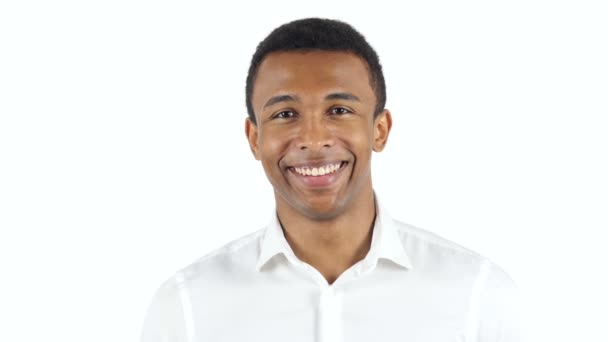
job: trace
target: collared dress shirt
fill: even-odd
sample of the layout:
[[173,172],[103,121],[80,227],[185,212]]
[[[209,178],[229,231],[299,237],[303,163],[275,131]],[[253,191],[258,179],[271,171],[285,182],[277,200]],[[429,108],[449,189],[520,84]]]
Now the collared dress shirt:
[[253,341],[276,342],[398,342],[510,342],[521,341],[517,290],[509,276],[499,267],[482,256],[424,230],[393,220],[383,207],[378,205],[370,249],[366,257],[342,273],[331,286],[317,269],[297,258],[287,242],[275,214],[267,227],[225,245],[178,272],[159,288],[153,298],[144,322],[141,342],[234,342]]

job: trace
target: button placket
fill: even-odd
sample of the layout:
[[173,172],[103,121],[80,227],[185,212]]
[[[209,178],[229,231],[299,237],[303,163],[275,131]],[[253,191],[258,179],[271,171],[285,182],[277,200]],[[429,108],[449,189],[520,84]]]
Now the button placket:
[[321,290],[319,306],[319,342],[338,342],[342,340],[341,305],[342,307],[341,296],[333,286],[327,286]]

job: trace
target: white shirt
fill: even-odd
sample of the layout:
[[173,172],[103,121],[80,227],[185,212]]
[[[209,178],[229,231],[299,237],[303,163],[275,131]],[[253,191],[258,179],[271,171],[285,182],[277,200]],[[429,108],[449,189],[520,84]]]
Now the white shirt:
[[153,299],[146,317],[141,342],[233,342],[254,341],[277,342],[372,342],[413,341],[430,342],[511,342],[520,341],[518,299],[516,288],[507,274],[496,265],[479,255],[431,233],[391,219],[385,209],[378,205],[371,246],[366,257],[345,271],[331,286],[315,268],[296,257],[286,240],[275,214],[267,227],[225,245],[178,272],[160,287]]

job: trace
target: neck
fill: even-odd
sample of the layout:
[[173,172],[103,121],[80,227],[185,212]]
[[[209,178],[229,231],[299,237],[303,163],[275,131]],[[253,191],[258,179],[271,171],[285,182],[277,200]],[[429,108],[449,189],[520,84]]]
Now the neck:
[[362,191],[361,195],[353,199],[346,209],[334,218],[320,220],[306,216],[296,211],[290,206],[277,204],[277,213],[287,241],[297,257],[317,269],[327,280],[331,284],[346,270],[366,256],[370,248],[376,211],[373,191],[370,186],[368,191]]

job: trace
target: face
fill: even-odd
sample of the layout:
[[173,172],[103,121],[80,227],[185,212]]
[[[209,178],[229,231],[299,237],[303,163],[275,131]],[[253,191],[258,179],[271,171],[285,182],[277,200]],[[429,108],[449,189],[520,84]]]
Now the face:
[[266,174],[274,189],[278,209],[288,207],[300,214],[315,220],[325,220],[334,218],[344,213],[367,194],[371,194],[371,151],[381,151],[386,143],[391,126],[390,113],[385,110],[374,118],[376,99],[365,62],[354,54],[344,52],[310,51],[306,52],[276,52],[268,55],[261,64],[253,87],[252,101],[257,123],[246,120],[246,132],[254,157],[261,161]]

